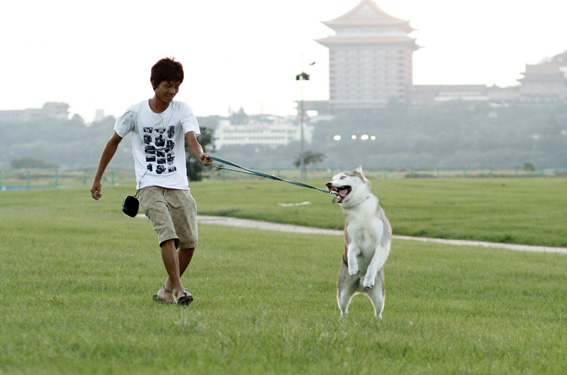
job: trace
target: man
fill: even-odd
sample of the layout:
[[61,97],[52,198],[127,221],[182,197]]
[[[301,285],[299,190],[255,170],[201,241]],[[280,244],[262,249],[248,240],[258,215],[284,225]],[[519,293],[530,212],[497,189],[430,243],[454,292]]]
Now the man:
[[184,289],[180,279],[190,262],[198,242],[196,212],[196,203],[189,191],[186,164],[184,137],[187,142],[190,154],[204,165],[209,165],[212,161],[197,140],[200,130],[197,120],[191,109],[187,104],[173,100],[184,78],[184,74],[182,64],[168,57],[157,62],[151,69],[151,83],[154,90],[154,98],[132,105],[116,121],[113,134],[103,151],[91,190],[92,197],[96,200],[101,199],[102,176],[122,140],[131,131],[137,183],[141,204],[154,229],[158,234],[162,257],[168,276],[161,289],[154,296],[154,300],[161,302],[175,303],[184,305],[192,302],[193,296]]

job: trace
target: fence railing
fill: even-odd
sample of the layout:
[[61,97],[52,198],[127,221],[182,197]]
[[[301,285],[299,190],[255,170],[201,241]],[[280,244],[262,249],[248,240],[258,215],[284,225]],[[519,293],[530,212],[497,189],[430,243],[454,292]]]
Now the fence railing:
[[[365,169],[364,173],[366,177],[372,180],[379,179],[401,179],[424,178],[540,178],[567,177],[567,169],[558,169],[544,168],[536,170],[526,170],[519,168],[498,168],[476,169],[467,168],[459,169],[446,169],[436,168],[432,169],[414,168],[384,168],[380,169]],[[307,169],[306,176],[307,179],[329,179],[335,174],[345,170],[340,168],[321,168],[317,169]],[[245,175],[224,170],[221,170],[206,174],[209,179],[219,179],[223,180],[240,179],[255,179],[259,177],[249,175]],[[301,179],[301,172],[297,169],[273,169],[271,170],[260,170],[265,173],[271,174],[277,177],[296,180]]]
[[[0,190],[27,189],[69,187],[86,186],[91,184],[94,177],[95,170],[84,169],[82,170],[69,170],[63,171],[56,169],[2,169],[0,172]],[[135,183],[135,179],[134,172],[130,170],[108,170],[104,177],[105,183],[114,185],[122,183]]]
[[[536,170],[526,170],[519,168],[498,168],[476,169],[471,168],[455,169],[447,169],[435,168],[431,169],[405,168],[384,168],[382,169],[369,169],[364,171],[366,177],[372,180],[386,179],[451,178],[544,178],[567,177],[567,169],[560,169],[544,168]],[[88,169],[69,171],[63,171],[55,169],[1,169],[0,174],[0,190],[49,188],[66,187],[91,186],[96,170]],[[136,184],[134,170],[113,169],[105,173],[103,183],[112,185],[125,184]],[[225,181],[230,180],[259,179],[259,177],[222,170],[206,169],[203,174],[204,179]],[[327,180],[344,169],[338,168],[321,168],[317,169],[308,169],[306,173],[307,179],[320,180]],[[302,180],[299,169],[261,169],[262,172],[286,179],[295,180]]]

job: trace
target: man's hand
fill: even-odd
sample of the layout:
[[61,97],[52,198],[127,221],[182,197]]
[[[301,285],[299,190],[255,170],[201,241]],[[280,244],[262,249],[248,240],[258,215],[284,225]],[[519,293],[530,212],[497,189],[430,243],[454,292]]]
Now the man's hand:
[[91,190],[92,197],[93,199],[98,200],[102,197],[101,191],[102,187],[102,185],[100,181],[95,181],[92,186],[90,192]]
[[212,162],[212,158],[211,160],[209,154],[205,153],[204,153],[200,156],[199,160],[201,163],[202,164],[206,166],[211,164]]

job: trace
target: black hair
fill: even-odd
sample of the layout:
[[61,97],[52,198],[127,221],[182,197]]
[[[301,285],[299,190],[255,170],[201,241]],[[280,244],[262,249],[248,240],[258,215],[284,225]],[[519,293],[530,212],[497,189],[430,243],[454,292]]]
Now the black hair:
[[154,91],[162,81],[172,81],[182,83],[184,78],[184,73],[182,64],[173,58],[163,58],[154,65],[151,70],[151,80]]

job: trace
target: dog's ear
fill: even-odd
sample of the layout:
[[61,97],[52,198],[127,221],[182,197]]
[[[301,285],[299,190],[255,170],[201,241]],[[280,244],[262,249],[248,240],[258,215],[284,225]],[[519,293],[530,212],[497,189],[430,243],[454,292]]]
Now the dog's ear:
[[365,176],[363,172],[362,166],[360,165],[354,169],[355,172],[365,183],[370,184],[370,182]]

